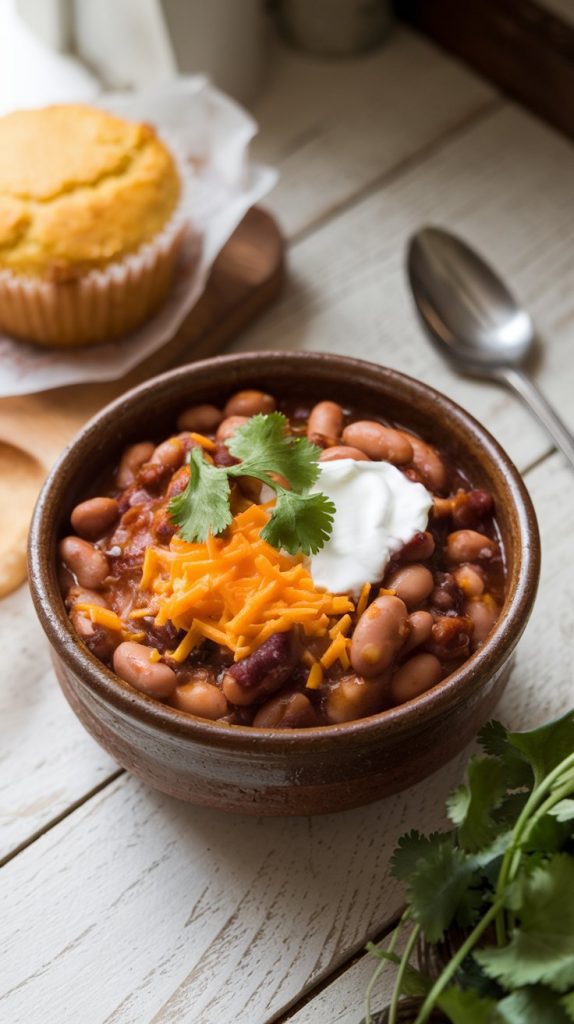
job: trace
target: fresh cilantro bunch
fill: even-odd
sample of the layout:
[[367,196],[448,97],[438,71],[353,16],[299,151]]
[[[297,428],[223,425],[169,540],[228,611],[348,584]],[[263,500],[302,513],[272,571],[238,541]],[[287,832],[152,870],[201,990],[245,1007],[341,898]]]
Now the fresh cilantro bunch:
[[[242,461],[230,467],[215,467],[208,463],[198,448],[190,451],[190,480],[185,490],[169,502],[168,511],[182,538],[189,542],[204,542],[209,534],[218,535],[233,521],[230,505],[230,479],[246,476],[255,477],[275,491],[276,503],[261,535],[269,544],[292,553],[314,554],[323,546],[331,534],[335,508],[331,500],[321,492],[307,493],[318,478],[320,449],[303,437],[294,437],[287,434],[288,420],[284,415],[274,412],[268,415],[260,414],[249,419],[226,443],[231,455]],[[290,483],[290,490],[278,483],[271,474],[278,474]]]
[[[401,995],[418,996],[420,1008],[414,1024],[425,1024],[436,1006],[454,1024],[571,1024],[574,1020],[574,715],[572,711],[556,721],[527,733],[509,733],[496,721],[486,726],[478,736],[486,756],[470,760],[466,782],[455,789],[447,803],[447,813],[455,828],[426,837],[414,831],[402,837],[392,861],[393,874],[406,883],[408,906],[386,949],[369,946],[370,952],[381,960],[367,993],[366,1024],[372,1021],[369,1007],[371,990],[381,969],[388,960],[397,964],[396,984],[387,1022],[395,1024]],[[437,945],[451,928],[463,929],[461,945],[436,980],[415,969],[409,961],[420,938]],[[402,957],[395,954],[397,940],[404,927],[410,928]]]

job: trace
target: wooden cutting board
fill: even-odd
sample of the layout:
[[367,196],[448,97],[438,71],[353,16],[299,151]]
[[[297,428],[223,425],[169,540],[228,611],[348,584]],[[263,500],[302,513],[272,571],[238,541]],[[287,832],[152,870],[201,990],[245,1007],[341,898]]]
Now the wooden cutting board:
[[25,543],[27,526],[36,495],[47,472],[62,449],[86,420],[115,397],[142,381],[175,364],[201,359],[217,353],[268,307],[278,295],[284,278],[284,243],[276,221],[261,208],[254,207],[248,213],[215,261],[204,294],[183,322],[173,339],[120,380],[71,386],[33,395],[0,399],[0,596],[20,584],[25,574]]

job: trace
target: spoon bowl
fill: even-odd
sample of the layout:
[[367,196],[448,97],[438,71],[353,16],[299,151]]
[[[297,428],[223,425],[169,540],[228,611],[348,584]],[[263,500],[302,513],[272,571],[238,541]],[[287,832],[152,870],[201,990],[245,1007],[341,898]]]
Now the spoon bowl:
[[410,240],[407,257],[407,271],[416,308],[424,326],[435,346],[459,372],[504,383],[513,389],[539,420],[557,446],[574,466],[574,435],[555,412],[526,371],[527,358],[535,348],[535,328],[529,313],[521,306],[495,271],[470,246],[448,231],[430,226],[419,230]]

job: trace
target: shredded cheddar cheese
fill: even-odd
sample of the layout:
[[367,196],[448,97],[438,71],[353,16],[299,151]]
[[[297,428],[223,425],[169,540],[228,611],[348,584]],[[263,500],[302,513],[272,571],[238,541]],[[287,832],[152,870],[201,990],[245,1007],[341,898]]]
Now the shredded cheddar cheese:
[[[268,520],[268,509],[264,506],[252,505],[235,517],[224,537],[209,537],[205,543],[188,543],[175,536],[168,549],[150,546],[145,553],[140,589],[149,593],[151,603],[159,608],[154,622],[159,627],[170,622],[187,634],[170,657],[182,662],[199,642],[206,638],[232,650],[236,661],[246,657],[271,636],[298,626],[307,637],[327,637],[340,615],[346,620],[354,609],[352,599],[317,589],[302,556],[287,555],[265,542],[260,535]],[[344,621],[323,657],[329,656],[331,665],[338,658],[348,666],[345,634],[349,625]]]
[[306,688],[314,690],[320,688],[323,680],[323,668],[319,662],[315,662],[311,667],[306,682]]

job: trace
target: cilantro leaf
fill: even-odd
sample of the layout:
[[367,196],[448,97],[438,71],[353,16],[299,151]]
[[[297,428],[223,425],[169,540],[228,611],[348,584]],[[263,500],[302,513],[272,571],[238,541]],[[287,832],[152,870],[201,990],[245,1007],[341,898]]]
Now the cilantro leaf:
[[551,809],[549,813],[560,822],[567,822],[574,819],[574,799],[566,798],[562,800]]
[[424,836],[415,829],[410,832],[401,836],[391,860],[391,872],[397,879],[407,882],[416,869],[420,860],[424,860],[430,851],[444,841],[452,846],[452,833],[433,833],[428,836]]
[[168,507],[168,514],[177,527],[182,538],[189,542],[203,542],[211,532],[214,535],[222,532],[232,520],[230,505],[230,489],[227,474],[212,466],[205,460],[199,449],[192,449],[189,460],[190,470],[189,483],[183,492],[170,500]]
[[508,742],[526,757],[534,772],[536,786],[574,750],[574,709],[561,717],[535,730],[521,733],[508,733]]
[[498,1024],[499,1020],[496,1015],[496,1001],[492,999],[481,996],[471,989],[463,990],[455,987],[451,987],[442,992],[437,1001],[438,1005],[453,1024]]
[[292,554],[302,551],[305,555],[315,554],[323,545],[330,536],[335,510],[334,503],[321,492],[303,495],[281,489],[278,492],[276,504],[272,511],[269,521],[261,533],[261,537],[276,548],[281,548]]
[[458,828],[458,840],[463,849],[472,852],[487,846],[494,838],[499,830],[499,827],[491,814],[501,802],[506,789],[503,763],[498,758],[490,757],[478,758],[474,757],[469,763],[467,770],[467,783],[457,787],[447,801],[447,812],[449,817]]
[[486,754],[500,758],[504,764],[507,789],[531,788],[533,783],[533,773],[524,754],[509,741],[509,733],[501,723],[495,720],[490,720],[480,731],[478,735],[479,742]]
[[507,996],[498,1003],[497,1010],[500,1019],[506,1024],[569,1024],[569,1018],[555,993],[541,986],[529,986],[518,990]]
[[568,1020],[574,1022],[574,992],[569,992],[561,1001],[562,1005],[566,1011]]
[[241,467],[231,471],[247,476],[251,471],[256,472],[276,473],[286,478],[294,490],[300,492],[309,488],[318,478],[320,470],[318,460],[320,449],[311,443],[304,437],[294,437],[287,434],[288,420],[283,414],[276,412],[267,415],[261,414],[253,416],[229,438],[226,444],[232,455],[241,460]]
[[560,852],[544,864],[539,865],[522,880],[522,902],[518,912],[519,922],[507,946],[478,951],[473,955],[486,973],[509,988],[545,983],[559,992],[563,992],[574,985],[574,858]]
[[467,905],[467,889],[474,888],[477,878],[473,862],[462,850],[455,846],[452,838],[447,842],[444,837],[430,846],[425,858],[419,860],[415,869],[410,876],[407,890],[412,916],[421,926],[428,942],[438,942],[455,918],[460,905]]

